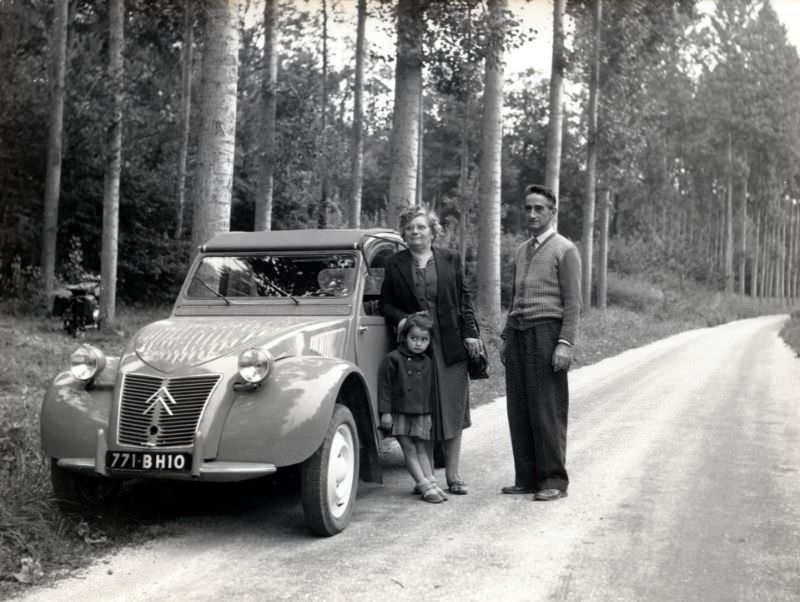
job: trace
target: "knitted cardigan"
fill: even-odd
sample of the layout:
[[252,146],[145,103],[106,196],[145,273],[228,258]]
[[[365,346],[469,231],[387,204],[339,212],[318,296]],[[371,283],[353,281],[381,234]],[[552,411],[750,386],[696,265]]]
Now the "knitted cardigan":
[[521,244],[516,251],[512,291],[512,300],[504,336],[509,328],[523,330],[532,326],[535,321],[543,319],[560,319],[562,323],[559,338],[573,345],[576,341],[581,305],[581,265],[577,249],[571,241],[555,232],[543,241],[536,249],[532,250],[533,237]]

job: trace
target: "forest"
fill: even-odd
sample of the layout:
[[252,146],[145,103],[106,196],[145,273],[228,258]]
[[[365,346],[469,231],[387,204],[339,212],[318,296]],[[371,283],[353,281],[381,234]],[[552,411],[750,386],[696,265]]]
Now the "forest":
[[791,300],[800,294],[800,60],[769,0],[663,0],[553,0],[552,68],[546,75],[532,68],[511,77],[505,62],[526,40],[542,34],[523,22],[524,0],[0,0],[0,213],[0,294],[14,311],[46,312],[53,288],[87,273],[102,275],[104,318],[113,322],[117,303],[163,305],[172,299],[195,248],[217,231],[391,226],[404,205],[426,203],[437,210],[447,227],[443,244],[459,249],[478,293],[479,312],[496,322],[505,301],[509,252],[526,235],[519,214],[521,191],[527,183],[545,183],[559,192],[559,230],[580,245],[584,270],[584,305],[604,307],[610,287],[644,274],[653,282],[669,273],[733,295]]

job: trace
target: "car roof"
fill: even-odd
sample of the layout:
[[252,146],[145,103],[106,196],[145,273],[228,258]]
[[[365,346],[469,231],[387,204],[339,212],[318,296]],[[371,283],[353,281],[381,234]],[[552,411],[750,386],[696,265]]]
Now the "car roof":
[[352,249],[357,249],[375,239],[384,239],[393,242],[403,242],[397,232],[387,228],[374,228],[370,229],[316,229],[280,230],[249,232],[225,232],[216,234],[199,249],[203,252],[224,251],[291,250]]

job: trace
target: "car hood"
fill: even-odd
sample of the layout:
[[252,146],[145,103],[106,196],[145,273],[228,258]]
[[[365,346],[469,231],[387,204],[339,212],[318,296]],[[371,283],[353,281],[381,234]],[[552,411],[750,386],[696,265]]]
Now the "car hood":
[[163,372],[171,372],[205,363],[224,356],[238,353],[250,347],[263,347],[269,349],[275,356],[305,354],[336,356],[342,353],[346,330],[346,319],[332,318],[285,317],[278,319],[257,319],[171,318],[150,324],[139,331],[132,342],[134,352],[142,361]]

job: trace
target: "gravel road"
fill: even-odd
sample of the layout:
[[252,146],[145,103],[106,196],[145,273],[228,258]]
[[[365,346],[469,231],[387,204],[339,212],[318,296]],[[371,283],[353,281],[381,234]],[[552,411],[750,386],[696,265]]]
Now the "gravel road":
[[572,401],[568,447],[569,497],[552,503],[531,502],[529,496],[503,496],[498,490],[513,480],[509,439],[503,399],[477,408],[464,440],[463,469],[471,493],[436,506],[417,501],[396,447],[386,452],[386,483],[382,486],[362,484],[352,524],[339,536],[320,540],[305,533],[299,501],[288,495],[268,498],[239,513],[188,518],[180,523],[178,533],[104,558],[79,575],[17,598],[25,602],[67,601],[90,602],[184,600],[200,601],[331,600],[476,600],[765,601],[798,600],[800,588],[800,361],[777,335],[785,316],[769,316],[683,333],[572,372]]

